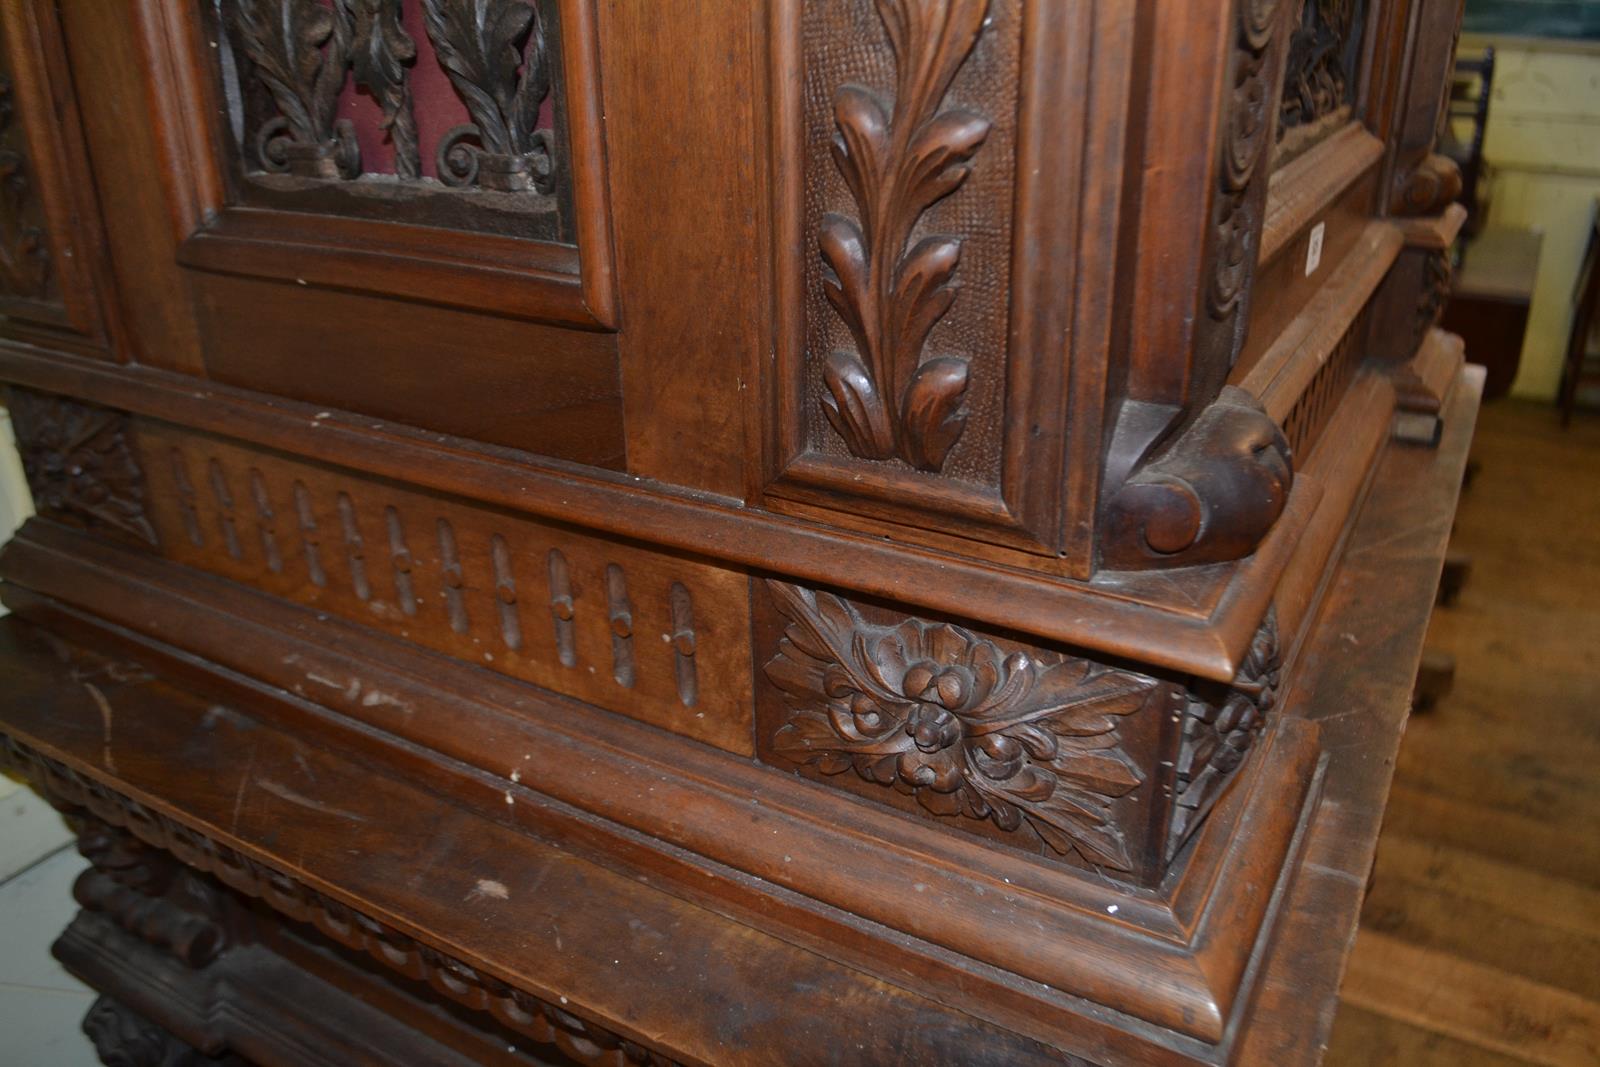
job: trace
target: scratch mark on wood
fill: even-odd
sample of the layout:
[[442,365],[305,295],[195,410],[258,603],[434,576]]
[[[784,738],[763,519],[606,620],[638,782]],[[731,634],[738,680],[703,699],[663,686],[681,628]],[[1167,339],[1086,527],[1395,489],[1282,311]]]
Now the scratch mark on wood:
[[113,773],[117,773],[111,745],[114,712],[108,700],[99,688],[91,682],[85,681],[81,683],[87,691],[99,709],[103,728],[103,745],[102,754],[103,762],[107,769]]
[[365,816],[321,802],[300,793],[287,786],[270,779],[263,778],[259,784],[263,790],[297,805],[360,823],[368,822]]

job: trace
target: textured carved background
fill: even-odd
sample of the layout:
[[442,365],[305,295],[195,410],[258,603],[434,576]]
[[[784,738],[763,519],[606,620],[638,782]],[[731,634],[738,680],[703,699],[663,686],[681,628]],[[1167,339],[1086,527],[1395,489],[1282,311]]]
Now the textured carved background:
[[[942,466],[946,476],[988,486],[999,485],[1008,320],[1017,87],[1021,16],[1017,0],[990,0],[987,23],[943,101],[944,108],[967,108],[990,120],[991,130],[974,158],[970,177],[956,192],[933,206],[913,229],[909,245],[931,234],[962,238],[960,265],[954,280],[959,296],[928,337],[925,355],[958,354],[970,359],[966,429]],[[874,0],[847,0],[839,3],[805,5],[802,23],[805,64],[805,226],[806,360],[803,398],[808,450],[848,460],[850,453],[822,412],[824,360],[834,349],[854,347],[848,329],[823,296],[823,265],[814,245],[824,213],[835,212],[854,218],[859,212],[830,153],[834,135],[833,94],[843,85],[856,82],[887,100],[894,98],[894,58]]]
[[[142,425],[138,433],[150,486],[151,514],[169,557],[496,671],[734,751],[750,750],[750,698],[747,579],[740,573],[673,558],[298,461],[163,426]],[[321,687],[345,688],[352,680],[307,678],[305,695],[315,700]],[[384,699],[379,678],[359,698],[370,705]]]

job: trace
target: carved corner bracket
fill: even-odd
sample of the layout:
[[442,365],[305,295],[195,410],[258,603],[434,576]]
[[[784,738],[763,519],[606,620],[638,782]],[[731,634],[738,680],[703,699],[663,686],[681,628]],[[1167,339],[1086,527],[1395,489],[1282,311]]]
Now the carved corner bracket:
[[125,414],[64,397],[13,387],[8,391],[8,402],[27,481],[37,509],[43,513],[76,518],[92,526],[107,527],[154,547],[159,541],[146,511],[145,480]]
[[962,108],[940,109],[943,99],[983,28],[989,0],[879,0],[878,6],[896,61],[896,92],[891,105],[861,85],[842,85],[833,96],[836,132],[832,154],[860,214],[856,219],[832,212],[824,217],[818,237],[826,296],[853,336],[855,349],[839,349],[828,355],[823,377],[829,393],[822,401],[829,422],[856,457],[883,460],[897,457],[917,469],[938,472],[965,428],[969,360],[956,354],[923,359],[929,333],[956,299],[955,275],[963,242],[956,236],[926,236],[912,243],[913,230],[928,208],[960,187],[970,172],[970,162],[990,131],[989,120]]
[[1230,385],[1185,428],[1167,449],[1137,467],[1108,500],[1102,526],[1101,562],[1111,569],[1151,569],[1237,560],[1253,552],[1285,508],[1293,479],[1292,451],[1281,429],[1250,394]]
[[1254,637],[1233,683],[1227,688],[1205,687],[1190,694],[1184,715],[1173,789],[1174,809],[1168,832],[1166,855],[1170,861],[1219,800],[1259,738],[1277,702],[1282,666],[1275,608],[1270,610]]
[[97,997],[81,1025],[102,1063],[118,1067],[241,1067],[243,1061],[231,1057],[224,1059],[214,1058],[191,1046],[169,1031],[140,1015],[117,999],[104,995]]

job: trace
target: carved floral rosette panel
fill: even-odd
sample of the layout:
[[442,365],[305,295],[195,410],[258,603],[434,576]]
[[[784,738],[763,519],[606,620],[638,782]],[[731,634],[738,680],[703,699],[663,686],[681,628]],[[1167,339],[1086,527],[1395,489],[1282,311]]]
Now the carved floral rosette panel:
[[265,206],[361,215],[392,210],[398,196],[410,221],[536,238],[570,240],[570,197],[560,129],[559,19],[554,1],[534,0],[207,0],[218,76],[234,157],[230,172],[238,199]]
[[1050,859],[1153,885],[1238,775],[1274,707],[1278,682],[1277,631],[1269,615],[1232,686],[1179,682],[971,630],[958,624],[920,619],[780,581],[764,582],[770,608],[757,607],[766,686],[758,692],[758,753],[765,761],[926,819]]
[[159,542],[156,532],[147,514],[145,477],[131,437],[127,415],[69,398],[12,387],[8,392],[8,404],[26,477],[38,512],[154,546]]
[[798,397],[787,433],[802,456],[839,467],[867,466],[899,479],[919,472],[991,491],[1000,485],[1006,364],[1021,12],[1018,0],[848,0],[842,3],[798,5],[798,30],[804,75],[799,167],[803,172],[802,356],[796,368]]

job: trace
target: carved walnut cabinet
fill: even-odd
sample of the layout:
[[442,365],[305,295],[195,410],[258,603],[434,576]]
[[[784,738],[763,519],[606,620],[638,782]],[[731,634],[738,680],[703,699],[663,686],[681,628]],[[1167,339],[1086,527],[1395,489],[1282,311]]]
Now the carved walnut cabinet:
[[68,814],[91,865],[73,890],[82,909],[54,951],[103,994],[84,1026],[107,1063],[1196,1064],[1314,1062],[1328,1032],[1476,410],[1479,380],[1436,320],[1448,290],[1459,175],[1433,152],[1460,10],[1455,0],[6,0],[0,7],[0,371],[38,513],[4,549],[0,755]]

